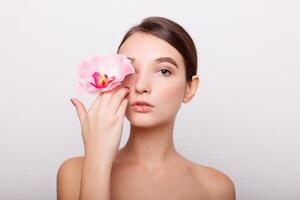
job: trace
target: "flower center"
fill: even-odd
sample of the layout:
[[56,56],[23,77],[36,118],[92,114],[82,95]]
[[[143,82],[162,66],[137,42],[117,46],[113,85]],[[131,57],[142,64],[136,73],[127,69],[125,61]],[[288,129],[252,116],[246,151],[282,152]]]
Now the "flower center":
[[94,79],[94,83],[90,82],[90,84],[99,89],[99,88],[103,88],[107,87],[108,84],[114,80],[115,80],[116,77],[114,76],[110,77],[109,78],[107,74],[104,74],[104,75],[97,72],[95,72],[92,76]]

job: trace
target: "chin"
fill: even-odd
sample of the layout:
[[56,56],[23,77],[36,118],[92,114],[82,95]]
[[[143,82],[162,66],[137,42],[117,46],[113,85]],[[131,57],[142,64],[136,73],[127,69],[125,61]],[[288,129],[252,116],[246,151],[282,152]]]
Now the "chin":
[[143,114],[139,113],[136,113],[132,114],[126,115],[126,117],[132,126],[138,127],[142,127],[147,128],[151,127],[155,125],[155,120],[153,120],[153,116]]
[[146,115],[142,115],[138,113],[139,114],[133,113],[135,114],[127,115],[126,116],[127,120],[129,121],[131,126],[142,128],[152,128],[156,127],[163,126],[170,123],[172,121],[169,119],[165,119],[159,118],[156,116]]

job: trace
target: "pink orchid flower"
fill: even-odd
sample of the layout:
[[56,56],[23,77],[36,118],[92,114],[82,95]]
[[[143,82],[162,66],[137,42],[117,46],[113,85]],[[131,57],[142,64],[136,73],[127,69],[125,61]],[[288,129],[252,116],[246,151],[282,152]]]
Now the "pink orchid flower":
[[78,74],[79,82],[77,86],[77,91],[81,94],[88,93],[93,94],[95,93],[108,91],[113,89],[121,84],[125,77],[130,74],[135,73],[135,70],[130,61],[125,55],[119,54],[113,54],[115,55],[103,56],[96,56],[90,57],[79,64],[78,70]]

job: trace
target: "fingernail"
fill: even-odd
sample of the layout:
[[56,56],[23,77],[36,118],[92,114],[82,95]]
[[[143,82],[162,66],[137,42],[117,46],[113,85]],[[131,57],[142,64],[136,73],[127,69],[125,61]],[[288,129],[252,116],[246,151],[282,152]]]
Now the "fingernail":
[[76,107],[76,106],[73,100],[71,99],[70,98],[71,103]]

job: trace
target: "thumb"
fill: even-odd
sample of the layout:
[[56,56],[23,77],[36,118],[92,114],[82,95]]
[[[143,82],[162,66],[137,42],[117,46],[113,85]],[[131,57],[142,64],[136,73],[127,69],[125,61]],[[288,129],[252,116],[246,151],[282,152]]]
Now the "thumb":
[[75,107],[78,115],[78,117],[80,121],[81,126],[83,126],[83,123],[86,117],[87,113],[87,111],[84,105],[79,100],[75,98],[72,98],[70,99],[72,103]]

